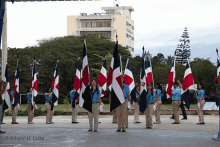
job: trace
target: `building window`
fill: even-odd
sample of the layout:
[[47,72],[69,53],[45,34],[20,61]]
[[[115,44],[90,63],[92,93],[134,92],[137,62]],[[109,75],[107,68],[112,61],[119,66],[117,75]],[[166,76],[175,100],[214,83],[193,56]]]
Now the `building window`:
[[132,26],[132,30],[134,30],[134,26]]
[[87,37],[87,35],[90,36],[97,36],[97,38],[100,38],[111,39],[111,32],[109,31],[101,31],[97,32],[93,31],[81,31],[80,34],[82,36],[84,36],[84,33]]
[[134,48],[132,48],[132,51],[134,51]]
[[134,41],[134,37],[132,37],[133,42]]
[[82,28],[91,28],[92,26],[92,22],[82,22],[81,25],[82,23]]
[[96,22],[96,27],[111,27],[111,21],[99,21],[101,22]]
[[126,26],[129,26],[129,24],[130,23],[126,22]]
[[86,28],[86,22],[82,22],[81,25],[82,23],[82,28]]
[[129,38],[129,36],[126,32],[126,37]]
[[129,46],[127,45],[126,46],[126,47],[129,51]]

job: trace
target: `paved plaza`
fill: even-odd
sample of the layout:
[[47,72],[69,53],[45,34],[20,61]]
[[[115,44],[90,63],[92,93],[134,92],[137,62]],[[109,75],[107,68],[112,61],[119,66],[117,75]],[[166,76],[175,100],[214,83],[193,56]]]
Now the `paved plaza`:
[[[134,115],[129,116],[129,128],[124,132],[116,132],[117,128],[117,124],[112,124],[112,115],[103,115],[99,116],[101,123],[99,126],[98,132],[88,132],[89,127],[88,116],[84,115],[78,117],[79,124],[71,124],[71,116],[54,116],[53,120],[56,124],[45,124],[45,116],[35,117],[34,120],[35,124],[27,124],[27,117],[18,117],[17,120],[20,124],[16,125],[11,125],[11,116],[7,116],[3,119],[6,124],[2,124],[2,130],[7,132],[4,134],[0,134],[0,147],[13,146],[36,146],[59,147],[63,146],[92,147],[125,147],[140,147],[144,146],[155,147],[174,147],[176,146],[181,147],[185,146],[194,147],[220,147],[220,142],[216,141],[213,141],[213,136],[218,133],[218,128],[219,116],[215,115],[205,115],[205,125],[197,125],[194,123],[198,122],[198,115],[188,115],[188,120],[182,120],[180,125],[172,125],[173,120],[169,119],[170,115],[161,115],[162,124],[154,125],[152,129],[145,129],[145,116],[141,115],[140,118],[141,124],[133,124]],[[152,120],[155,121],[154,115]],[[182,118],[181,114],[180,118]]]

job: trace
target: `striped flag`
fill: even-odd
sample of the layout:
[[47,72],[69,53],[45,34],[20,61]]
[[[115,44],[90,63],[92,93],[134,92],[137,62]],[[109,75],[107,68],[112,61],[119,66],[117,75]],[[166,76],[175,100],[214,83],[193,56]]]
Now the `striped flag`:
[[107,79],[107,85],[110,91],[111,91],[112,84],[113,72],[113,71],[114,57],[112,57],[111,63],[109,69],[109,71]]
[[189,60],[187,60],[186,68],[183,81],[181,92],[181,98],[183,98],[184,103],[185,101],[185,105],[189,110],[190,104],[190,100],[189,89],[191,89],[191,88],[194,84],[194,82],[192,72],[190,67]]
[[31,88],[32,86],[32,108],[33,110],[34,100],[37,96],[38,92],[37,77],[37,75],[35,67],[36,61],[34,57],[33,67],[32,74]]
[[110,112],[112,111],[123,103],[125,102],[123,93],[121,72],[120,70],[120,66],[118,60],[118,41],[116,41],[115,47],[113,55],[114,60],[113,69],[113,75],[112,84],[111,97]]
[[78,62],[75,76],[74,85],[73,85],[76,90],[75,94],[73,99],[72,108],[75,108],[75,100],[79,98],[81,87],[81,75],[80,70],[81,72],[80,61],[80,56],[78,59]]
[[147,87],[149,83],[153,83],[153,78],[152,69],[151,62],[150,60],[145,70],[146,78],[146,87]]
[[90,91],[89,78],[89,69],[87,53],[86,43],[86,39],[84,39],[83,55],[82,64],[82,78],[81,76],[82,83],[82,87],[79,100],[79,105],[85,109],[92,113],[92,103]]
[[[140,110],[143,114],[145,112],[146,108],[146,92],[147,94],[146,85],[146,75],[145,70],[146,72],[145,60],[143,56],[142,59],[142,63],[140,77]],[[144,46],[143,49],[144,51]]]
[[2,98],[4,102],[3,108],[3,112],[7,109],[11,107],[10,92],[10,85],[9,81],[8,68],[8,64],[6,64],[5,73],[4,81],[8,82],[7,83],[6,90],[4,93]]
[[58,105],[59,93],[59,77],[58,66],[58,62],[60,61],[57,61],[57,63],[54,74],[51,86],[52,90],[53,88],[52,96],[51,111],[53,111],[53,107],[57,105]]
[[134,82],[134,78],[132,72],[131,66],[130,65],[129,58],[127,58],[127,61],[124,74],[124,78],[125,84],[129,86],[130,92],[134,89],[135,85]]
[[220,76],[219,78],[220,73],[219,75],[220,71],[220,63],[218,58],[217,61],[217,79],[219,83],[220,81]]
[[105,96],[106,94],[107,81],[107,77],[106,62],[106,58],[105,56],[104,62],[99,75],[97,81],[97,82],[99,85],[99,89],[101,93],[101,97]]
[[167,79],[166,92],[167,98],[170,98],[172,95],[172,89],[175,89],[173,88],[173,84],[175,81],[175,60],[173,60],[171,70],[169,74],[168,81]]
[[14,91],[14,95],[12,103],[12,106],[13,108],[16,107],[17,103],[18,105],[19,96],[20,98],[19,89],[19,61],[17,61],[17,64],[15,72],[14,83],[13,87]]

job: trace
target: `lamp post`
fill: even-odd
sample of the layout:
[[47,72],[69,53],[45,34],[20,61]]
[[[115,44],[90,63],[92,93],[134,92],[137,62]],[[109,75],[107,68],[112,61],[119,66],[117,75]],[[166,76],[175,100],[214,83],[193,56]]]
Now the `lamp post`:
[[[218,141],[220,141],[220,101],[218,102],[219,110],[219,130],[218,134],[215,134],[213,138],[213,140]],[[218,59],[219,61],[218,49],[216,47],[216,51]]]

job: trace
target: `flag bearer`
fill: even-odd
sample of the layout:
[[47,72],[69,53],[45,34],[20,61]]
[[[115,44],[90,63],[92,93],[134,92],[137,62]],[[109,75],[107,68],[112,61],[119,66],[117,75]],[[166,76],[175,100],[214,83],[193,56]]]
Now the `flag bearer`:
[[157,104],[155,114],[156,122],[153,123],[155,124],[161,124],[160,117],[160,110],[162,102],[161,103],[161,98],[162,86],[161,88],[160,83],[157,83],[156,86],[157,90],[156,91],[156,95],[155,104]]
[[198,104],[197,108],[197,112],[199,117],[199,123],[195,123],[199,125],[205,124],[203,114],[203,107],[205,103],[205,97],[204,84],[203,83],[199,83],[198,98],[197,97],[198,103],[196,104]]
[[[123,133],[124,132],[126,131],[127,120],[127,116],[126,112],[127,110],[127,106],[128,98],[130,102],[130,94],[129,87],[127,85],[123,84],[123,95],[125,99],[125,102],[121,104],[121,105],[116,108],[116,113],[118,121],[118,127],[117,132],[121,132],[121,128]],[[121,80],[122,84],[124,81],[123,76],[121,76],[122,78],[121,77],[122,81]]]
[[[128,101],[130,104],[130,93],[129,86],[124,83],[124,79],[122,75],[123,84],[122,88],[123,86],[123,94],[125,99],[125,103],[128,104]],[[128,120],[129,110],[127,106],[125,109],[126,124],[126,128],[128,128]]]
[[52,95],[52,89],[51,88],[47,88],[47,90],[45,94],[45,102],[47,113],[46,120],[46,124],[53,124],[52,119],[54,111],[55,110],[51,111],[51,107]]
[[[18,104],[13,108],[11,104],[12,113],[12,124],[18,124],[20,123],[16,122],[17,114],[17,108],[19,104]],[[11,101],[11,103],[13,102],[15,98],[14,97],[14,91],[13,89],[10,93]]]
[[134,123],[142,123],[140,122],[139,121],[139,108],[140,96],[139,87],[137,86],[136,85],[135,90],[136,98],[133,103],[134,105],[135,112],[134,115]]
[[71,101],[71,107],[74,102],[75,104],[75,108],[72,107],[72,124],[79,123],[78,121],[77,123],[77,116],[79,108],[78,107],[78,100],[74,100],[74,98],[76,90],[73,86],[73,91],[72,89],[70,93]]
[[152,121],[153,105],[155,105],[155,99],[156,95],[154,91],[153,93],[152,83],[149,83],[147,87],[147,92],[146,97],[147,107],[144,113],[145,113],[146,119],[146,129],[152,129],[153,124]]
[[[34,107],[32,105],[32,88],[29,87],[27,91],[28,93],[27,92],[27,97],[28,111],[28,124],[33,124],[35,123],[31,121],[33,121],[34,113]],[[34,104],[35,106],[35,101]]]
[[94,132],[97,132],[98,126],[99,108],[102,103],[101,100],[101,95],[100,91],[97,86],[97,82],[96,79],[93,79],[92,82],[91,92],[92,104],[92,112],[93,113],[89,112],[88,113],[90,128],[88,131],[93,131],[93,117],[94,119]]
[[180,124],[179,119],[179,114],[178,109],[179,111],[179,106],[181,102],[180,99],[181,101],[181,90],[178,86],[178,83],[176,82],[174,82],[174,90],[172,92],[172,100],[173,110],[175,122],[171,124]]

